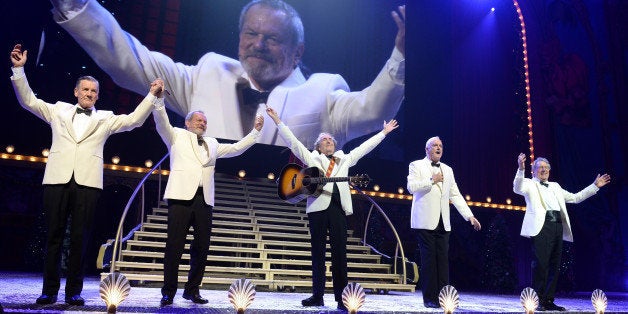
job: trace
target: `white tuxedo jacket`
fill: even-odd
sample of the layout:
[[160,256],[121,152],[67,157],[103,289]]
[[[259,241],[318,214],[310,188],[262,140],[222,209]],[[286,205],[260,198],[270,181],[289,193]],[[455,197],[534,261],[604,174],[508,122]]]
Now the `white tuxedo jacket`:
[[198,145],[197,135],[184,129],[172,127],[170,123],[164,107],[157,107],[153,112],[154,119],[158,133],[168,148],[170,155],[170,172],[163,199],[191,200],[195,194],[202,179],[204,201],[209,205],[214,206],[214,179],[215,166],[217,158],[224,158],[238,156],[254,144],[260,132],[254,129],[245,137],[235,144],[219,144],[216,139],[211,137],[203,137],[208,147],[208,158],[203,155],[204,146]]
[[432,172],[431,160],[427,157],[423,159],[414,161],[409,165],[409,173],[407,179],[407,189],[413,196],[413,201],[411,209],[411,228],[418,229],[434,230],[437,227],[441,214],[443,219],[443,224],[446,231],[451,231],[450,216],[450,208],[449,203],[451,201],[463,218],[468,221],[473,214],[460,192],[456,184],[452,168],[441,162],[439,170],[443,172],[443,181],[433,185],[431,180]]
[[[55,11],[55,19],[86,51],[96,62],[118,85],[136,92],[142,92],[154,78],[161,77],[172,94],[166,97],[166,106],[183,117],[190,111],[201,110],[207,113],[208,136],[234,140],[240,140],[249,126],[242,126],[236,90],[236,82],[249,79],[239,61],[213,53],[205,54],[196,65],[190,66],[175,62],[167,56],[150,50],[121,28],[113,16],[95,0],[90,0],[80,12],[68,15],[69,19],[65,20]],[[308,147],[313,147],[313,142],[320,132],[328,132],[334,136],[340,147],[349,140],[379,130],[383,121],[395,116],[403,99],[404,91],[405,61],[402,54],[395,48],[391,57],[370,86],[360,92],[349,92],[349,86],[339,74],[313,74],[307,81],[298,68],[284,81],[269,94],[268,105],[275,109],[284,123],[289,126],[297,138]],[[277,130],[271,122],[262,128],[259,143],[287,146],[277,135]],[[262,107],[258,113],[264,114]]]
[[[526,210],[522,225],[521,236],[528,237],[532,237],[538,235],[542,228],[545,220],[546,212],[546,202],[542,197],[539,190],[546,187],[540,185],[539,179],[529,179],[524,177],[524,170],[517,170],[513,185],[513,191],[517,194],[524,196],[526,203]],[[559,184],[555,182],[548,182],[548,188],[557,199],[560,209],[563,225],[563,240],[573,242],[573,235],[571,230],[570,221],[566,207],[566,203],[579,203],[597,193],[599,188],[592,184],[575,194],[569,192],[561,188]]]
[[80,185],[102,189],[103,185],[103,147],[108,137],[112,134],[130,130],[142,125],[150,113],[154,103],[158,99],[149,93],[133,112],[127,115],[114,115],[111,111],[97,110],[90,117],[90,123],[83,135],[79,138],[75,134],[72,121],[75,114],[77,105],[61,102],[51,104],[37,98],[32,91],[25,76],[17,77],[12,76],[11,78],[18,101],[20,105],[50,125],[52,132],[52,141],[43,179],[43,184],[63,184],[69,182],[73,174],[76,183]]
[[[355,165],[361,158],[375,148],[385,137],[384,132],[379,132],[370,138],[347,154],[341,150],[334,152],[335,164],[330,177],[349,177],[348,171],[350,167]],[[316,167],[320,169],[325,173],[331,161],[325,155],[321,154],[317,151],[309,151],[296,137],[283,122],[278,125],[279,133],[287,143],[292,152],[308,167]],[[307,213],[326,210],[330,203],[333,190],[333,181],[324,185],[322,193],[317,197],[308,196],[306,211]],[[347,216],[353,213],[351,196],[348,182],[336,182],[339,192],[342,207]]]

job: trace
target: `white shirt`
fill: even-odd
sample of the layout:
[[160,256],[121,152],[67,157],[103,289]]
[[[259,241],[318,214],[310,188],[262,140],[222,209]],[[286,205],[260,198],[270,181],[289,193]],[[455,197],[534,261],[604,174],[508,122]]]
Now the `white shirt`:
[[[82,138],[83,135],[89,125],[91,117],[92,116],[90,116],[86,114],[81,114],[75,113],[75,114],[72,120],[74,131],[78,139]],[[93,107],[89,110],[93,110],[92,111],[91,115],[95,115],[96,111],[95,107]],[[78,104],[74,107],[79,108]]]
[[557,198],[552,189],[541,184],[539,184],[539,189],[541,196],[542,200],[544,201],[547,208],[545,209],[548,211],[560,211],[560,206]]

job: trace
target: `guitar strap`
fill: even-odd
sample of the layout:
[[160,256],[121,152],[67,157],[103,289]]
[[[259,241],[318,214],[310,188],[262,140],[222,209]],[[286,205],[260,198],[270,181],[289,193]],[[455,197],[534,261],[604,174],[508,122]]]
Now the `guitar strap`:
[[326,171],[325,177],[330,177],[331,174],[335,165],[335,159],[333,156],[330,160],[330,163]]

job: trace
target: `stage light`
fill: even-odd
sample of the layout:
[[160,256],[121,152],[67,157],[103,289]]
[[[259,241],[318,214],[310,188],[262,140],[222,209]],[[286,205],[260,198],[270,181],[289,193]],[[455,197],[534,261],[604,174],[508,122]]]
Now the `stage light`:
[[6,152],[9,153],[13,153],[14,151],[14,146],[10,145],[9,144],[6,148]]
[[150,168],[154,165],[153,164],[152,160],[148,159],[149,160],[146,160],[144,164],[146,166],[144,167]]
[[380,189],[379,185],[374,185],[373,188],[374,191],[379,191]]
[[494,6],[492,9],[491,7],[491,12],[494,12],[495,10]]
[[404,189],[401,187],[399,187],[397,191],[398,191],[398,194],[403,194],[404,193]]
[[526,314],[533,314],[539,304],[539,301],[538,296],[534,289],[527,287],[522,292],[520,298],[521,302]]
[[512,202],[510,198],[507,198],[506,200],[506,204],[510,205]]
[[49,149],[43,149],[41,153],[43,155],[41,156],[48,157],[50,152]]
[[270,180],[274,180],[275,178],[275,174],[271,172],[269,174],[268,172],[267,178]]
[[596,314],[603,314],[607,308],[608,302],[607,298],[605,294],[602,290],[598,289],[597,289],[593,291],[591,299]]
[[466,194],[468,195],[465,195],[465,200],[470,201],[471,199],[470,195]]
[[249,279],[241,278],[232,283],[228,291],[228,297],[230,302],[234,307],[238,314],[243,314],[248,306],[252,303],[255,298],[255,287]]
[[458,307],[459,303],[459,296],[457,291],[452,285],[447,285],[440,290],[439,297],[439,304],[443,309],[445,314],[449,314],[453,313],[456,308]]
[[491,203],[492,202],[492,198],[490,196],[486,198],[487,203]]
[[118,156],[113,156],[111,160],[113,164],[117,164],[116,165],[120,162],[120,157]]
[[365,300],[365,293],[363,289],[360,284],[352,282],[347,285],[343,290],[342,295],[342,301],[344,305],[347,309],[349,314],[353,314],[357,313],[360,307],[364,304]]
[[238,173],[238,177],[242,178],[246,176],[246,174],[245,170],[239,170]]
[[115,273],[111,273],[101,281],[100,286],[100,295],[106,304],[107,308],[107,313],[115,313],[120,303],[125,300],[129,293],[131,288],[129,282],[124,275],[117,272],[113,272]]

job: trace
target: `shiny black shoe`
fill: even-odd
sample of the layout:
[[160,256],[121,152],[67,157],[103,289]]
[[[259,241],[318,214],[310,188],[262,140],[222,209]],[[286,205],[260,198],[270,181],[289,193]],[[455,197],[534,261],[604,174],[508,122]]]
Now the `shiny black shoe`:
[[173,297],[171,296],[164,295],[161,300],[160,302],[160,306],[162,307],[166,306],[174,304],[173,303]]
[[425,302],[424,303],[424,307],[429,308],[440,308],[440,305],[435,302],[429,301]]
[[339,310],[343,312],[348,312],[348,309],[347,308],[342,301],[339,301],[337,304],[337,310]]
[[52,295],[42,294],[41,296],[36,299],[36,304],[44,305],[56,303],[57,299],[57,295]]
[[196,293],[197,294],[189,294],[183,293],[182,297],[187,300],[189,300],[197,304],[207,304],[208,302],[208,300],[201,297],[200,294]]
[[81,306],[85,305],[85,301],[79,294],[68,297],[66,295],[65,302],[66,303],[70,305]]
[[173,297],[166,295],[162,297],[161,296],[161,301],[159,301],[159,305],[162,306],[172,305],[172,301]]
[[301,301],[303,307],[304,306],[324,306],[324,302],[322,297],[318,297],[312,296],[308,298]]
[[566,311],[566,308],[561,306],[556,305],[554,302],[547,302],[542,306],[548,311],[562,311],[560,312]]

